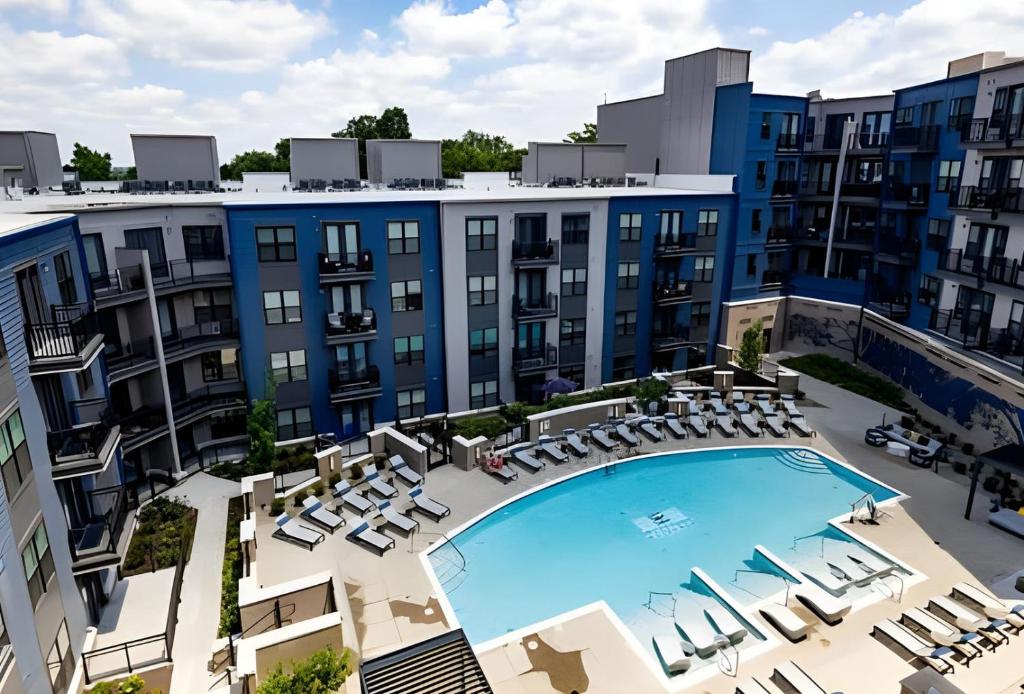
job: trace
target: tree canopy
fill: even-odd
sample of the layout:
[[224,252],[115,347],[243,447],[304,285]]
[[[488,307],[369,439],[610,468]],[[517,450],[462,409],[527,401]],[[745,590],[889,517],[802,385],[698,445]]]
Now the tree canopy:
[[111,155],[107,153],[101,153],[75,141],[70,165],[78,172],[79,180],[86,181],[102,181],[113,180],[111,161]]
[[446,139],[442,141],[441,150],[443,175],[447,178],[457,178],[467,171],[520,171],[522,158],[528,152],[525,148],[517,149],[502,136],[469,130],[459,139]]
[[763,326],[762,321],[758,320],[745,330],[743,334],[738,354],[738,362],[741,367],[752,372],[759,372],[761,364],[761,358],[764,347],[763,330]]
[[566,142],[581,143],[597,143],[598,137],[597,127],[596,123],[584,123],[581,131],[573,131],[567,134],[567,138]]
[[258,150],[252,150],[235,155],[229,163],[222,164],[220,168],[221,180],[241,180],[243,172],[288,172],[290,168],[290,139],[282,138],[275,144],[273,152]]
[[351,651],[345,647],[340,655],[329,646],[311,654],[307,659],[292,663],[291,672],[285,672],[280,664],[258,685],[257,694],[326,694],[338,691],[351,673]]
[[332,137],[341,138],[357,138],[360,164],[360,176],[367,179],[366,154],[366,140],[373,139],[410,139],[412,135],[407,115],[403,107],[392,106],[384,110],[379,117],[371,114],[365,114],[351,118],[342,130],[332,133]]

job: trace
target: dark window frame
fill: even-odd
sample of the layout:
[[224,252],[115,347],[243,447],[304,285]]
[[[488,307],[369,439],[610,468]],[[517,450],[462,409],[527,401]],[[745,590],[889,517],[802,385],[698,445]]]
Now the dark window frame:
[[[423,302],[422,279],[410,279],[392,282],[390,286],[391,306],[392,312],[405,312],[423,310]],[[401,285],[402,293],[396,296],[395,290]],[[410,285],[416,285],[416,291],[410,291]]]
[[[588,270],[585,266],[581,268],[561,268],[561,293],[563,297],[574,296],[586,296],[587,292],[588,274]],[[566,282],[566,273],[571,273],[571,279]],[[582,273],[582,279],[579,278],[579,273]]]
[[637,310],[616,311],[615,318],[615,336],[635,336],[637,333]]
[[[271,377],[274,383],[278,385],[288,382],[299,382],[308,380],[308,358],[304,349],[286,350],[282,352],[271,352],[269,358]],[[284,360],[284,366],[275,366],[274,361],[275,356],[283,356]],[[293,360],[296,354],[302,354],[301,363]]]
[[[257,257],[258,262],[294,262],[296,258],[296,230],[294,226],[286,225],[278,226],[255,226]],[[272,238],[268,240],[263,238],[262,232],[269,232]],[[282,240],[282,236],[286,237],[290,234],[290,240]]]
[[[566,213],[562,215],[562,225],[561,240],[564,245],[589,245],[590,213]],[[585,220],[583,224],[578,224],[581,220]]]
[[[282,409],[278,409],[276,413],[277,433],[277,441],[285,441],[306,438],[313,435],[313,428],[311,412],[311,408],[307,406]],[[306,412],[306,417],[303,421],[299,420],[298,413]],[[282,415],[286,415],[290,422],[282,424]]]
[[[498,348],[498,327],[489,327],[472,330],[469,335],[469,354],[474,357],[485,358],[497,356]],[[479,346],[474,346],[474,337],[477,333],[480,337]],[[488,339],[488,334],[493,335],[493,340]]]
[[[397,365],[411,365],[422,364],[425,362],[424,341],[424,335],[410,335],[406,336],[399,336],[393,338],[394,362]],[[418,339],[418,349],[414,344]]]
[[[468,217],[465,219],[466,233],[466,248],[467,252],[496,250],[497,227],[498,217]],[[479,224],[479,233],[471,233],[471,223]],[[487,230],[488,226],[492,227],[490,231]],[[488,222],[492,224],[484,224]]]
[[[263,292],[263,309],[265,325],[284,325],[297,324],[302,322],[301,290],[272,290]],[[277,295],[279,303],[276,307],[267,305],[267,297]],[[290,299],[293,293],[297,299],[297,304],[287,304],[285,300],[286,296]],[[271,320],[272,311],[280,311],[280,320]]]
[[[419,220],[387,220],[386,225],[386,237],[388,248],[388,255],[415,255],[420,253],[421,245],[420,224]],[[393,229],[397,224],[399,235],[392,236]],[[414,230],[415,233],[410,234],[410,230]]]
[[[467,277],[467,300],[469,306],[485,306],[497,304],[497,275],[471,275]],[[494,286],[489,290],[486,285],[490,279]],[[474,280],[479,282],[479,289],[473,289]]]
[[[498,384],[496,379],[490,379],[481,381],[474,381],[470,383],[470,409],[481,409],[498,405]],[[481,386],[481,392],[478,396],[474,394],[474,386]],[[493,391],[487,387],[493,384]]]
[[[634,290],[639,288],[640,263],[636,261],[623,261],[618,263],[616,279],[616,288],[622,290]],[[624,267],[626,271],[624,275],[623,271]]]
[[[223,230],[221,225],[182,225],[182,234],[186,258],[189,262],[225,260],[225,253],[223,239]],[[190,238],[190,235],[198,234],[198,238]]]
[[[586,344],[586,318],[561,318],[559,324],[559,339],[561,347],[581,346]],[[569,329],[566,330],[567,325]]]
[[[426,413],[426,392],[424,388],[410,388],[396,391],[396,415],[398,419],[407,419],[415,417],[423,417]],[[402,404],[403,396],[408,397],[408,404]]]
[[[719,209],[715,208],[706,208],[698,210],[697,235],[705,237],[717,236],[720,213]],[[714,218],[712,222],[712,213]]]
[[[620,242],[640,242],[642,233],[642,213],[632,212],[625,212],[619,214],[619,238]],[[625,227],[623,224],[624,220],[626,223]]]

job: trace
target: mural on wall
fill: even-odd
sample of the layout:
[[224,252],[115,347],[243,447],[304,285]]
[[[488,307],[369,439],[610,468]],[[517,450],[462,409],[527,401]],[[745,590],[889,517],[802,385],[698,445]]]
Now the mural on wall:
[[863,330],[861,359],[874,369],[884,374],[922,401],[925,405],[953,419],[968,430],[985,432],[993,447],[1024,442],[1024,411],[980,386],[953,374],[916,351],[866,326]]
[[858,330],[858,311],[840,308],[792,302],[786,328],[787,349],[799,352],[826,352],[843,359],[852,358]]

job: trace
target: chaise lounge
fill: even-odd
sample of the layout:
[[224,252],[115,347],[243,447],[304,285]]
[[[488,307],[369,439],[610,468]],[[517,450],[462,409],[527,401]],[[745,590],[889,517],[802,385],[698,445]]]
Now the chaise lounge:
[[763,417],[766,428],[776,437],[785,437],[787,434],[787,430],[783,425],[779,415],[773,412],[765,412]]
[[342,480],[336,483],[332,492],[333,496],[354,509],[362,516],[367,512],[374,509],[375,505],[358,491],[352,488],[350,483],[346,480]]
[[916,659],[920,660],[942,674],[954,672],[953,650],[943,646],[936,648],[923,640],[919,636],[902,625],[891,620],[885,620],[874,625],[872,635],[876,637],[880,633],[889,640],[908,652]]
[[676,413],[666,413],[664,416],[665,427],[670,431],[675,438],[688,438],[688,434],[685,427]]
[[363,545],[377,551],[381,556],[388,550],[395,546],[395,540],[376,529],[370,527],[368,521],[362,520],[347,534],[346,538],[354,543]]
[[687,423],[694,431],[698,437],[707,437],[709,433],[707,427],[706,421],[702,415],[698,413],[690,413],[688,417]]
[[606,451],[611,451],[615,449],[619,446],[619,442],[611,438],[606,430],[596,423],[589,426],[591,439],[597,443],[602,448]]
[[805,576],[803,581],[793,586],[790,593],[825,622],[831,626],[839,624],[852,608],[850,601],[844,598],[835,597],[813,583]]
[[664,435],[657,427],[654,421],[647,417],[642,417],[636,419],[632,422],[634,426],[638,426],[641,432],[649,438],[653,442],[659,442],[665,439]]
[[575,429],[568,428],[562,431],[565,437],[566,443],[569,447],[570,451],[579,457],[586,457],[589,453],[589,448],[582,440],[580,436]]
[[386,524],[407,535],[419,527],[419,522],[398,511],[392,506],[390,501],[384,501],[378,505],[378,511],[383,519],[386,521]]
[[314,497],[306,497],[303,501],[303,510],[300,514],[301,517],[326,530],[332,534],[339,528],[343,526],[345,522],[343,518],[337,514],[323,506],[321,502]]
[[404,460],[401,455],[396,455],[389,458],[388,462],[391,470],[397,477],[410,486],[416,486],[422,484],[424,480],[423,476],[411,468]]
[[409,496],[414,505],[413,509],[422,512],[436,522],[451,514],[451,509],[443,504],[427,496],[423,495],[421,488],[417,487],[409,491]]
[[567,453],[561,449],[555,439],[548,435],[542,435],[538,438],[538,442],[541,452],[550,458],[557,464],[563,463],[568,461],[569,457]]
[[528,445],[512,450],[512,460],[531,473],[537,473],[545,467],[544,463],[538,460],[529,450],[530,446]]
[[380,474],[373,463],[363,466],[364,480],[377,494],[386,498],[390,498],[398,495],[398,490],[394,487],[383,480],[380,476]]
[[283,512],[275,521],[278,529],[273,532],[273,537],[296,544],[312,551],[313,547],[326,539],[324,534],[300,523]]
[[640,440],[625,422],[619,422],[615,424],[615,430],[616,434],[627,446],[631,447],[640,446]]

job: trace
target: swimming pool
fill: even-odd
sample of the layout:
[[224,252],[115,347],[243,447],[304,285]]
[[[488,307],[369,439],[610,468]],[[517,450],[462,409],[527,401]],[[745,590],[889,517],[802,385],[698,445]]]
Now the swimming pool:
[[[461,530],[450,540],[427,555],[455,615],[471,642],[477,644],[596,601],[604,600],[648,649],[654,631],[664,628],[664,618],[644,605],[652,602],[651,593],[679,593],[692,588],[691,568],[697,566],[722,586],[734,580],[737,570],[750,566],[755,545],[790,547],[797,538],[824,530],[829,519],[849,511],[849,504],[868,492],[880,503],[899,494],[809,449],[780,447],[740,447],[681,452],[644,457],[575,475],[509,502]],[[745,594],[729,591],[742,601]]]

